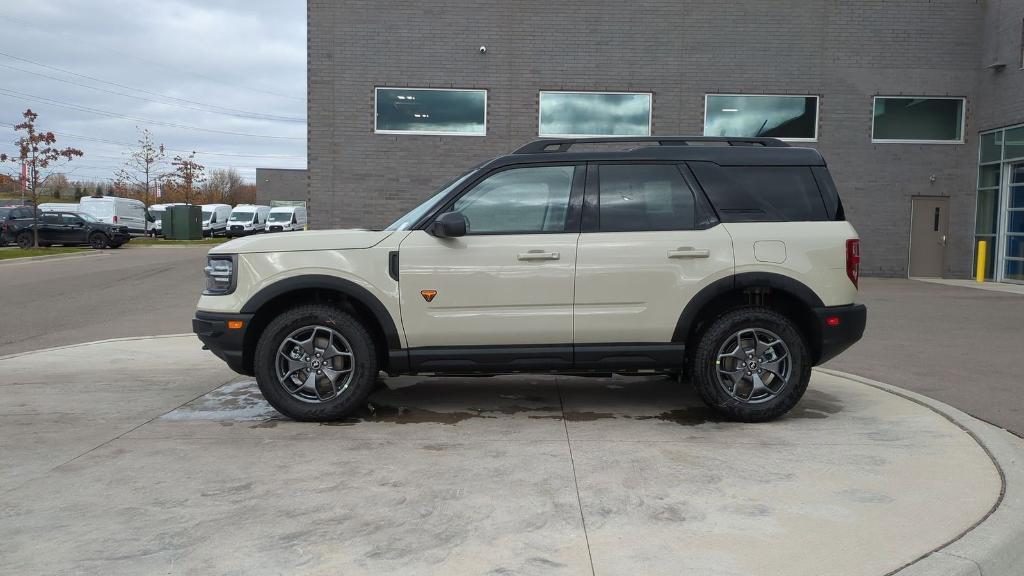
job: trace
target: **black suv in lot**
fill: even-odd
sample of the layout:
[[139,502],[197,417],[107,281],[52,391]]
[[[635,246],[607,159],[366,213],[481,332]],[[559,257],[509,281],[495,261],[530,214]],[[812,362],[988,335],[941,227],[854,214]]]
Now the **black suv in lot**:
[[26,222],[31,226],[32,212],[32,208],[25,206],[0,206],[0,246],[5,246],[9,243],[14,242],[17,232],[24,227]]
[[[128,228],[104,223],[85,213],[71,212],[42,212],[38,218],[39,245],[43,247],[58,244],[67,246],[88,245],[96,249],[108,248],[118,248],[131,239]],[[27,209],[29,212],[28,219],[19,219],[12,234],[19,247],[27,249],[32,247],[33,243],[31,209]]]

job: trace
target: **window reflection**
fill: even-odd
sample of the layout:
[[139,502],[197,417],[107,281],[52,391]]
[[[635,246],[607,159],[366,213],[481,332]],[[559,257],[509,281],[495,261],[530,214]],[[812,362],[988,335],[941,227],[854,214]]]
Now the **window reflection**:
[[376,117],[375,132],[398,132],[461,135],[486,135],[486,90],[419,89],[398,88],[376,88]]
[[651,94],[561,92],[540,92],[540,115],[538,132],[540,136],[646,136],[650,134],[650,125],[652,102]]
[[708,95],[706,101],[704,135],[720,137],[771,137],[789,139],[814,140],[817,135],[817,96],[719,95]]
[[955,143],[962,141],[963,113],[964,100],[960,98],[918,98],[876,97],[874,101],[874,114],[872,138],[876,141],[949,142]]

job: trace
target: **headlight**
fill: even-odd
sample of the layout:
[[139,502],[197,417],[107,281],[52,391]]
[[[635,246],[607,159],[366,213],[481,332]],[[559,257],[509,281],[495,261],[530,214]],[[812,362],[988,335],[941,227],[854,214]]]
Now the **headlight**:
[[204,269],[206,280],[205,295],[225,295],[233,292],[236,284],[235,267],[235,255],[208,255],[208,265]]

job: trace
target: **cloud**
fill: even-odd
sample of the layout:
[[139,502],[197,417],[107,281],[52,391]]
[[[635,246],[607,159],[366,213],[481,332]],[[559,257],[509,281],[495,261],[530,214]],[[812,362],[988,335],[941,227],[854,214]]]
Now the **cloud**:
[[[256,167],[305,168],[306,8],[303,2],[221,0],[215,4],[190,0],[77,2],[70,0],[35,0],[19,4],[11,3],[0,12],[0,123],[13,124],[20,120],[20,113],[28,106],[40,114],[39,127],[58,132],[58,144],[80,147],[86,155],[69,165],[70,179],[101,179],[113,176],[128,146],[137,139],[138,129],[147,128],[171,150],[199,150],[198,160],[210,167],[235,167],[252,182]],[[0,125],[0,150],[8,151],[15,136],[9,127]]]

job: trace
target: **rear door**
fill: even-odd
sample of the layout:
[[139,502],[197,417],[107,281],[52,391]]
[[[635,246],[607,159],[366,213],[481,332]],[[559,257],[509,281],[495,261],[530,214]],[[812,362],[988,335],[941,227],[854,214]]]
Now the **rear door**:
[[692,297],[708,284],[733,273],[733,251],[730,235],[714,218],[702,196],[695,194],[690,176],[682,166],[671,163],[619,163],[592,163],[588,169],[582,231],[578,244],[574,312],[574,338],[578,363],[586,363],[586,344],[617,343],[670,343],[681,312]]
[[38,220],[38,242],[55,243],[59,244],[69,241],[65,226],[61,220],[61,214],[53,212],[46,212],[39,215]]
[[[572,300],[579,221],[578,210],[571,209],[571,198],[581,199],[585,166],[573,164],[510,166],[484,176],[444,210],[463,213],[469,223],[467,235],[456,238],[438,238],[423,230],[412,230],[400,245],[400,295],[402,319],[409,347],[493,346],[506,348],[494,352],[515,355],[508,347],[561,345],[560,359],[569,364],[572,338]],[[525,349],[519,353],[526,362],[533,352]]]

